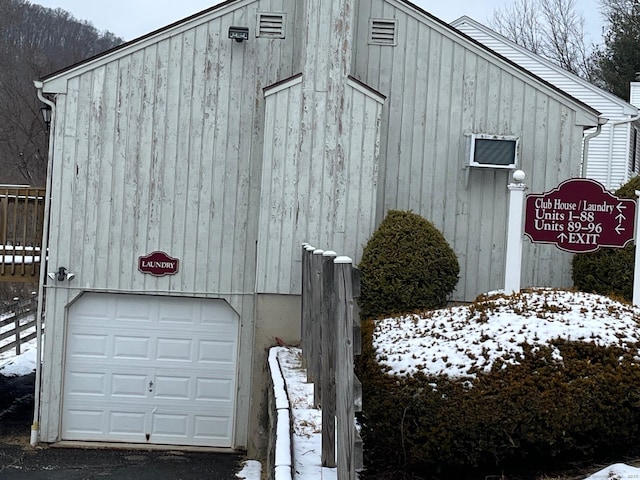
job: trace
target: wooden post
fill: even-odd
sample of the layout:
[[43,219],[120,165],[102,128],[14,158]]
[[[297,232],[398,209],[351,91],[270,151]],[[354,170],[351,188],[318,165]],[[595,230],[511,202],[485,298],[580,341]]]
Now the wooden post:
[[14,298],[14,310],[13,308],[15,319],[15,352],[17,357],[21,354],[20,331],[20,326],[22,315],[21,316],[20,302],[18,298]]
[[11,266],[10,271],[11,275],[15,275],[16,269],[15,257],[16,253],[16,247],[19,243],[17,234],[18,226],[17,222],[19,215],[19,190],[16,189],[13,198],[13,202],[11,210],[9,214],[12,218],[11,235],[12,238],[11,243],[13,246],[13,255],[11,259]]
[[[634,274],[633,286],[632,295],[632,301],[635,306],[640,306],[640,238],[636,235],[635,242],[635,251]],[[636,201],[636,231],[640,226],[640,201]],[[635,190],[635,195],[640,198],[640,191]]]
[[311,258],[312,252],[316,249],[305,242],[302,246],[302,271],[301,294],[301,335],[302,357],[302,367],[306,369],[310,363],[309,358],[310,324],[311,290],[310,285],[311,275],[310,271],[311,267]]
[[336,287],[338,292],[336,300],[337,343],[336,352],[336,385],[337,403],[336,407],[338,431],[337,444],[337,480],[355,480],[355,466],[354,449],[355,441],[353,379],[353,324],[352,267],[352,260],[348,257],[337,257],[334,261],[334,271]]
[[332,468],[336,466],[335,453],[335,423],[336,403],[335,374],[336,328],[334,308],[335,287],[334,268],[334,260],[338,255],[332,251],[324,251],[322,265],[323,293],[322,297],[321,350],[321,398],[322,420],[322,452],[321,456],[322,466]]
[[310,363],[307,369],[307,380],[314,383],[314,407],[317,408],[321,400],[320,370],[321,354],[321,318],[322,284],[321,274],[322,264],[322,255],[324,251],[320,249],[315,249],[313,253],[311,261],[311,303],[309,350],[309,357]]
[[8,200],[9,192],[7,188],[1,192],[0,201],[0,248],[2,249],[0,253],[0,274],[4,275],[6,262],[5,261],[7,239],[8,229],[7,231],[8,213]]

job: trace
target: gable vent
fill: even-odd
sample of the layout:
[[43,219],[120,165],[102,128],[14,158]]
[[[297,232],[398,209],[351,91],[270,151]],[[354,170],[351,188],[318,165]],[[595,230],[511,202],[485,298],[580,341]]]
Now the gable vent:
[[256,30],[256,37],[273,38],[285,38],[285,22],[286,16],[282,13],[258,13],[258,26]]
[[370,19],[370,29],[369,44],[393,46],[397,45],[397,20],[391,19]]

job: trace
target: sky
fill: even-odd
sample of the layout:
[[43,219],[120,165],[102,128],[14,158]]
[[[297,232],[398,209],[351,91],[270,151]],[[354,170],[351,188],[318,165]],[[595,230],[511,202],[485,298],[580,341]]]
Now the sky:
[[[78,19],[90,21],[98,30],[107,30],[128,41],[184,18],[219,3],[222,0],[182,0],[177,2],[173,0],[111,0],[107,2],[100,2],[93,0],[31,0],[31,3],[42,5],[49,8],[61,8],[69,12]],[[463,15],[469,16],[482,23],[487,23],[495,9],[510,4],[514,0],[454,0],[450,1],[434,0],[413,0],[415,4],[446,22],[450,22]],[[602,24],[599,12],[599,0],[576,0],[576,9],[585,16],[587,33],[592,42],[600,43]]]

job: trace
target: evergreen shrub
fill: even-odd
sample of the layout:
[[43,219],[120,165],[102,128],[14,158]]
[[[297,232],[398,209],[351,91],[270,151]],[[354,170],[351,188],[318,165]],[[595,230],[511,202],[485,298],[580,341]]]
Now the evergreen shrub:
[[459,265],[455,254],[444,237],[431,222],[416,214],[409,211],[390,210],[383,221],[366,244],[358,267],[361,273],[361,294],[359,302],[362,318],[371,318],[444,306],[458,281]]
[[[577,254],[572,258],[572,277],[575,288],[582,291],[622,298],[628,301],[632,301],[633,282],[635,255],[635,244],[631,243],[624,248],[601,248],[596,252]],[[618,189],[615,193],[620,198],[636,199],[635,191],[640,189],[640,176],[636,176]]]

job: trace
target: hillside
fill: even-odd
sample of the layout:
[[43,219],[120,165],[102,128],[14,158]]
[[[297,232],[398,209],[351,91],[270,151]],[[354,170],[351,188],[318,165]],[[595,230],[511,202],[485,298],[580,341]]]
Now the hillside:
[[69,13],[61,9],[49,9],[25,0],[0,0],[0,90],[0,184],[29,184],[33,186],[43,186],[46,177],[47,139],[46,128],[40,114],[40,105],[33,82],[45,75],[121,44],[122,40],[110,32],[100,32],[88,22],[76,19]]

